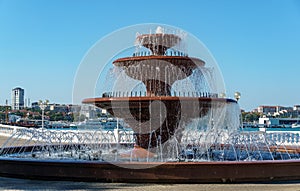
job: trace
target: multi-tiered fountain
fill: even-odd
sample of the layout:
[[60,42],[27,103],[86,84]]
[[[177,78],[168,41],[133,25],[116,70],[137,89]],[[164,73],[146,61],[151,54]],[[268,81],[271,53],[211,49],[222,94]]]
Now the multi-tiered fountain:
[[[219,98],[217,94],[212,92],[199,92],[195,90],[190,92],[187,87],[182,86],[181,90],[172,92],[172,85],[178,81],[183,80],[192,75],[195,70],[203,70],[205,62],[198,58],[194,58],[188,57],[187,53],[171,48],[180,46],[182,40],[178,35],[172,34],[164,34],[162,28],[158,27],[155,34],[144,34],[136,36],[136,41],[138,45],[148,48],[149,51],[137,52],[131,57],[119,58],[113,62],[114,66],[121,68],[129,77],[142,82],[145,86],[145,92],[141,91],[129,91],[124,97],[124,92],[116,90],[114,94],[110,94],[104,93],[104,97],[87,99],[82,102],[86,104],[93,104],[108,111],[113,116],[124,119],[127,124],[134,130],[135,134],[136,145],[141,147],[147,149],[163,144],[176,134],[177,139],[181,140],[181,132],[184,128],[181,124],[186,124],[193,119],[204,117],[210,109],[219,104],[220,107],[227,103],[237,104],[235,100],[224,98]],[[203,72],[198,72],[198,79],[203,78]]]
[[108,91],[101,92],[102,97],[83,99],[84,104],[93,104],[108,111],[114,117],[123,119],[132,130],[121,129],[107,130],[103,129],[55,130],[0,126],[0,133],[12,134],[0,148],[0,175],[27,178],[89,181],[128,182],[168,182],[177,183],[200,182],[239,182],[289,180],[299,180],[300,176],[300,137],[299,133],[291,132],[268,133],[262,132],[245,132],[240,130],[239,108],[236,100],[228,98],[214,87],[217,80],[210,69],[204,61],[198,58],[188,56],[184,43],[184,35],[173,33],[167,33],[160,26],[155,33],[145,34],[137,34],[136,39],[136,50],[131,57],[119,58],[113,60],[112,79],[108,80],[112,85]]

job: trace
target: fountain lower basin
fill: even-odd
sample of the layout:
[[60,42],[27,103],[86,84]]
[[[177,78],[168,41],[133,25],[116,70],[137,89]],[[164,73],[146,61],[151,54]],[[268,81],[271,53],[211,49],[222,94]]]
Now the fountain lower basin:
[[[67,143],[53,144],[55,143],[36,144],[32,146],[23,146],[5,147],[1,149],[0,166],[0,175],[8,177],[50,180],[93,181],[98,182],[130,182],[137,183],[141,182],[156,183],[214,183],[235,182],[239,183],[250,182],[270,182],[299,180],[300,174],[299,146],[296,144],[271,146],[258,144],[259,141],[255,140],[257,136],[268,139],[277,137],[273,135],[269,136],[259,133],[251,133],[242,138],[240,134],[240,144],[214,144],[209,146],[205,145],[186,145],[184,153],[179,153],[178,158],[166,158],[160,162],[160,156],[154,156],[160,152],[154,154],[143,151],[143,156],[135,155],[135,151],[130,158],[128,154],[121,150],[130,151],[134,143],[90,143],[88,140],[81,143]],[[39,137],[35,129],[27,129],[21,134],[16,134],[16,137],[22,137],[23,134],[30,135],[30,130]],[[57,134],[56,138],[61,137],[61,131],[55,131]],[[254,142],[246,142],[242,144],[242,142],[253,138]],[[208,148],[202,154],[201,148]],[[40,134],[48,134],[41,130]],[[103,156],[105,153],[111,157]],[[267,142],[272,142],[272,140],[267,140]],[[69,151],[74,151],[71,155]],[[100,153],[98,157],[95,154]],[[101,153],[103,158],[100,157]]]
[[218,183],[233,182],[237,183],[254,182],[270,182],[300,180],[300,161],[273,161],[229,162],[186,162],[146,163],[136,162],[116,164],[112,163],[104,162],[53,161],[42,160],[6,159],[0,159],[0,175],[8,177],[53,180],[89,181],[106,182],[130,182],[137,183],[141,182],[156,183]]

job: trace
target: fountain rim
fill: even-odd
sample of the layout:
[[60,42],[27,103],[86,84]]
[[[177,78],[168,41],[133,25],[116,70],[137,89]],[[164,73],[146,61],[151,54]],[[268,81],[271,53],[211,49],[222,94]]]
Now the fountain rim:
[[202,97],[185,97],[165,96],[154,96],[156,97],[148,96],[138,96],[136,97],[101,97],[91,98],[87,98],[82,101],[83,104],[88,104],[104,102],[111,101],[119,102],[128,101],[194,101],[213,102],[226,102],[237,103],[237,101],[233,99],[229,98],[222,98]]
[[173,37],[181,40],[181,37],[179,35],[170,33],[149,33],[147,34],[139,34],[136,38],[137,40],[141,39],[145,37],[156,36],[163,37],[167,36],[171,36]]
[[65,160],[57,159],[38,159],[38,160],[34,158],[23,158],[5,157],[1,156],[0,161],[13,161],[24,162],[45,163],[43,162],[52,163],[73,164],[92,164],[123,165],[131,166],[140,165],[150,166],[155,165],[155,166],[159,165],[178,166],[187,166],[200,165],[198,166],[205,165],[230,165],[247,164],[251,165],[258,164],[283,164],[300,163],[300,160],[295,159],[281,160],[261,160],[245,161],[239,160],[241,161],[171,161],[159,162],[155,162],[147,161],[149,162],[141,161],[119,161],[105,161],[79,160],[63,159]]
[[197,62],[197,65],[202,66],[206,65],[205,64],[205,62],[201,59],[195,57],[181,56],[174,56],[156,55],[151,55],[147,56],[141,56],[125,57],[117,59],[114,62],[113,60],[113,64],[121,62],[132,61],[136,61],[153,60],[185,60],[190,61]]

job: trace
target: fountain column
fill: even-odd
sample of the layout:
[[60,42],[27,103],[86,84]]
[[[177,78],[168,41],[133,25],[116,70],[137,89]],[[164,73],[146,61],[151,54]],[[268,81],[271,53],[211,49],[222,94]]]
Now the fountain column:
[[153,79],[150,79],[143,82],[145,84],[147,91],[147,96],[171,96],[171,86],[168,84],[162,81]]

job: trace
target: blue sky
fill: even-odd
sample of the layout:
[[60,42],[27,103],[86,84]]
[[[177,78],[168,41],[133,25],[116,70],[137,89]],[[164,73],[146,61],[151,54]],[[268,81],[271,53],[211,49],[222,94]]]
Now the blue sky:
[[241,108],[250,110],[260,105],[281,105],[292,106],[300,103],[299,73],[300,69],[300,2],[291,0],[269,0],[262,1],[258,0],[240,1],[236,0],[178,1],[174,0],[170,1],[134,1],[58,0],[0,0],[0,105],[4,104],[6,99],[10,100],[11,89],[18,86],[25,88],[25,96],[33,101],[41,99],[48,99],[52,102],[59,103],[71,103],[73,83],[77,68],[85,54],[91,46],[104,36],[120,28],[141,23],[162,23],[178,27],[195,35],[207,46],[217,61],[224,77],[228,95],[232,97],[235,91],[240,91],[242,95],[240,102]]

